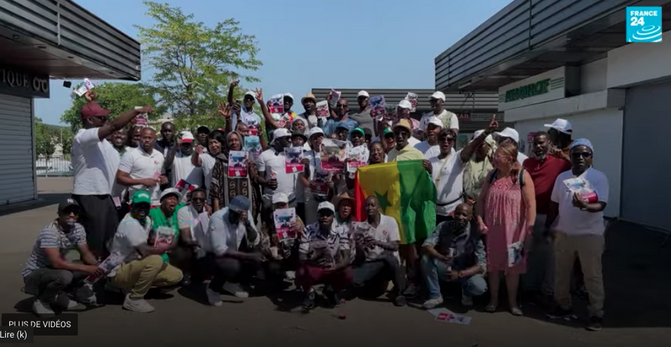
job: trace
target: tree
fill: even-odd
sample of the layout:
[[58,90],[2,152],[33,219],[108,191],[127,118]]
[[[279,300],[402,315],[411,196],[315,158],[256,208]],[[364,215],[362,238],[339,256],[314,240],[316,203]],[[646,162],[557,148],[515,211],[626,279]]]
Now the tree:
[[61,146],[64,157],[68,157],[71,151],[73,138],[74,137],[72,132],[68,129],[61,129],[61,132],[59,138],[59,143]]
[[[93,89],[98,96],[96,101],[103,108],[111,111],[111,117],[114,117],[137,106],[150,105],[155,106],[157,103],[152,88],[140,83],[105,82],[101,84]],[[73,102],[72,106],[61,117],[61,122],[66,123],[70,125],[73,133],[76,133],[82,124],[80,114],[80,110],[87,102],[84,97],[77,97]],[[148,116],[152,119],[160,117],[160,116],[166,108],[154,107],[155,112]]]
[[[153,77],[153,86],[161,98],[161,102],[170,109],[177,122],[189,127],[196,125],[204,125],[219,119],[217,115],[217,103],[222,100],[228,91],[229,82],[236,78],[241,78],[248,82],[259,82],[257,78],[245,74],[246,71],[256,71],[263,64],[256,58],[258,51],[255,36],[242,34],[238,22],[231,18],[218,23],[213,27],[208,27],[204,23],[195,21],[193,14],[186,15],[178,8],[145,0],[148,10],[147,15],[156,22],[152,27],[136,26],[143,50],[143,56],[148,57],[148,63],[157,71]],[[189,120],[179,118],[191,117]]]
[[42,122],[41,118],[36,118],[35,129],[35,142],[36,152],[37,156],[44,156],[48,160],[54,154],[55,150],[55,142],[56,135],[52,128]]

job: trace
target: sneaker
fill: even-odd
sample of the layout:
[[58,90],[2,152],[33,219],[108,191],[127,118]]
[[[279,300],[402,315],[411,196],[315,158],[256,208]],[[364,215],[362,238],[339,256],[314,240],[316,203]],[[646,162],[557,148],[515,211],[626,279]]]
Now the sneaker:
[[572,318],[573,317],[573,313],[571,309],[567,309],[560,307],[562,306],[557,306],[557,307],[546,315],[550,319],[563,319],[568,320]]
[[589,331],[601,331],[602,329],[602,325],[603,321],[601,317],[598,317],[594,316],[590,318],[586,328]]
[[51,315],[55,314],[50,304],[42,301],[38,299],[35,299],[33,303],[32,308],[34,313],[39,316],[44,315]]
[[238,298],[244,299],[249,297],[249,293],[243,289],[240,285],[240,284],[230,282],[226,282],[223,287],[223,290],[233,295]]
[[311,292],[306,293],[302,305],[303,310],[307,311],[312,309],[316,306],[315,305],[316,294],[314,290],[309,291]]
[[474,305],[473,300],[473,298],[464,294],[462,294],[461,302],[462,306],[467,307],[471,307]]
[[394,305],[398,307],[401,307],[406,305],[407,303],[406,297],[402,295],[397,295],[394,299]]
[[403,297],[404,296],[411,299],[416,297],[418,292],[418,288],[417,285],[413,284],[410,284],[403,293]]
[[75,299],[79,302],[86,305],[97,305],[97,298],[95,293],[91,284],[85,284],[76,291],[75,295]]
[[134,299],[130,298],[130,295],[126,295],[122,308],[133,312],[142,313],[148,313],[152,312],[156,309],[151,305],[144,299]]
[[206,288],[206,293],[207,299],[209,304],[216,307],[222,306],[222,301],[219,292],[212,290],[208,285]]
[[432,299],[430,299],[424,302],[422,306],[426,309],[432,309],[442,304],[443,302],[443,298],[441,297],[443,296]]
[[330,289],[323,289],[323,294],[326,298],[329,306],[334,307],[334,308],[339,306],[340,304],[340,299],[338,295],[334,290]]
[[295,280],[296,275],[295,272],[296,271],[286,271],[285,274],[285,278],[288,280]]

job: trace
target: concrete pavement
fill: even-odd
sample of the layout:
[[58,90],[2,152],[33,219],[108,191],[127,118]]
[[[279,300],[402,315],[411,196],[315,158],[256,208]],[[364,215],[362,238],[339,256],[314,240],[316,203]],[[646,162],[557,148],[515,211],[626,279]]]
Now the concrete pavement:
[[[671,342],[671,300],[668,294],[671,282],[666,266],[671,259],[670,250],[658,247],[664,237],[628,224],[617,224],[609,232],[604,264],[607,297],[605,329],[597,333],[585,332],[581,323],[565,325],[546,321],[540,311],[530,304],[523,307],[527,317],[514,317],[504,311],[493,314],[481,313],[482,303],[466,314],[474,318],[469,326],[436,322],[428,312],[411,307],[397,308],[383,298],[378,301],[354,300],[335,310],[319,308],[308,314],[281,309],[268,297],[253,297],[242,303],[224,303],[223,307],[210,307],[193,300],[188,292],[176,292],[173,297],[150,301],[158,308],[155,313],[143,315],[122,311],[118,297],[111,305],[79,313],[79,336],[36,336],[33,344],[41,346],[118,346],[145,342],[150,346],[182,346],[186,343],[201,343],[252,346],[262,345],[285,346],[308,343],[326,346],[360,343],[392,346],[403,343],[478,347],[515,345],[566,346],[669,346]],[[38,233],[55,215],[57,198],[66,196],[72,184],[68,178],[44,178],[38,180],[38,187],[46,205],[0,216],[0,313],[13,313],[30,309],[30,298],[20,291],[22,284],[20,272]],[[290,302],[300,303],[299,298],[290,292],[281,307]],[[458,297],[447,307],[459,313]],[[345,314],[347,319],[337,319],[336,314]],[[580,313],[585,307],[578,307]]]

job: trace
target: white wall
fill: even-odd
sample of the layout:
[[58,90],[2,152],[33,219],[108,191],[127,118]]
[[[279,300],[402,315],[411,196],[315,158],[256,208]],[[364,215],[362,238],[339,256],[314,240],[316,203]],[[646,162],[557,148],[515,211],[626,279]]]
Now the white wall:
[[[597,169],[605,173],[609,180],[610,191],[609,202],[604,214],[609,217],[619,217],[620,201],[622,145],[623,112],[617,109],[607,109],[576,115],[563,117],[571,122],[573,127],[573,139],[586,138],[592,142],[595,152],[593,166]],[[543,124],[552,123],[557,117],[519,121],[515,123],[515,128],[519,133],[521,141],[526,141],[529,132],[535,132],[540,130],[547,131]],[[525,148],[529,148],[528,143]]]
[[580,66],[580,74],[581,78],[580,85],[580,93],[583,94],[606,90],[607,79],[608,59],[603,59]]
[[662,42],[656,43],[631,43],[608,52],[608,69],[607,88],[619,88],[631,86],[642,82],[668,78],[671,77],[671,32],[667,31],[662,35]]

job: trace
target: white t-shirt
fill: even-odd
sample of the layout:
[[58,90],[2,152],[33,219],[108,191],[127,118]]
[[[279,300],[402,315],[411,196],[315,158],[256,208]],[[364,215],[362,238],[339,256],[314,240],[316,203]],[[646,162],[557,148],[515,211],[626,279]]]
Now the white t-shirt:
[[[147,243],[152,226],[152,219],[147,216],[145,226],[142,226],[139,221],[133,218],[129,212],[120,222],[116,233],[111,241],[110,253],[117,253],[124,257],[126,261],[130,261],[140,256],[137,251],[137,247]],[[117,271],[113,271],[108,274],[109,277],[113,277]]]
[[192,238],[197,242],[200,247],[204,249],[206,247],[207,239],[207,231],[209,224],[209,218],[206,211],[203,211],[200,215],[190,204],[179,209],[177,213],[178,223],[179,229],[190,228]]
[[209,197],[209,190],[212,178],[212,174],[214,166],[216,162],[215,158],[209,154],[204,153],[199,156],[201,163],[200,167],[202,170],[204,177],[204,181],[205,187],[208,192]]
[[186,181],[192,185],[199,187],[203,187],[203,170],[199,167],[195,167],[192,163],[191,159],[191,155],[185,156],[179,150],[175,155],[174,160],[172,166],[172,181],[171,183],[173,187],[182,179]]
[[[133,148],[124,154],[120,161],[118,170],[122,172],[129,173],[131,178],[136,179],[152,179],[158,174],[162,174],[165,157],[157,150],[153,149],[150,155],[140,147]],[[160,202],[160,188],[157,183],[152,189],[148,189],[151,195],[152,205],[158,205]],[[143,185],[135,185],[128,188],[129,196],[132,196],[138,190],[146,190],[147,188]]]
[[518,162],[522,165],[527,158],[528,160],[528,156],[521,152],[518,152],[517,158]]
[[106,139],[100,140],[98,136],[99,128],[93,128],[89,129],[80,129],[73,140],[71,152],[71,164],[73,168],[73,194],[78,195],[110,195],[115,179],[116,172],[120,161],[119,153],[114,148]]
[[408,144],[413,147],[414,147],[420,143],[422,141],[420,141],[416,138],[412,136],[408,139]]
[[[440,115],[436,115],[441,120],[443,124],[443,128],[454,129],[459,130],[459,122],[458,118],[456,114],[446,110],[443,110]],[[433,111],[428,113],[424,114],[420,120],[420,130],[425,131],[428,124],[430,118],[434,116]]]
[[[551,196],[551,201],[558,203],[559,214],[556,229],[569,235],[603,235],[605,231],[605,226],[603,220],[603,212],[594,213],[582,211],[578,208],[573,206],[573,194],[564,182],[565,180],[576,177],[570,169],[560,174],[557,178],[554,185]],[[609,185],[607,177],[601,172],[592,168],[588,168],[580,177],[587,182],[596,193],[598,197],[598,201],[607,203],[609,195]]]
[[[372,236],[375,240],[386,243],[395,242],[400,242],[400,236],[398,224],[394,218],[392,217],[380,214],[380,222],[376,229],[372,227]],[[374,246],[376,247],[366,253],[366,259],[368,261],[377,259],[384,251],[384,249],[378,246]],[[397,256],[397,252],[395,252],[395,256]]]
[[440,154],[440,146],[438,145],[431,146],[428,142],[429,141],[423,141],[414,146],[414,147],[424,154],[427,159],[431,158]]
[[296,198],[297,180],[298,175],[302,175],[302,173],[286,173],[285,164],[285,156],[283,152],[276,154],[274,149],[271,148],[261,153],[255,162],[260,175],[263,173],[266,180],[270,180],[271,175],[271,171],[275,173],[278,186],[276,190],[274,191],[267,187],[264,187],[263,192],[265,196],[271,196],[276,192],[281,192],[287,194],[291,202]]
[[465,166],[461,159],[461,151],[456,152],[453,148],[450,154],[446,158],[440,159],[436,156],[429,159],[432,166],[432,179],[436,187],[437,193],[437,201],[436,214],[443,216],[448,216],[462,201],[460,198],[463,192],[463,174]]

